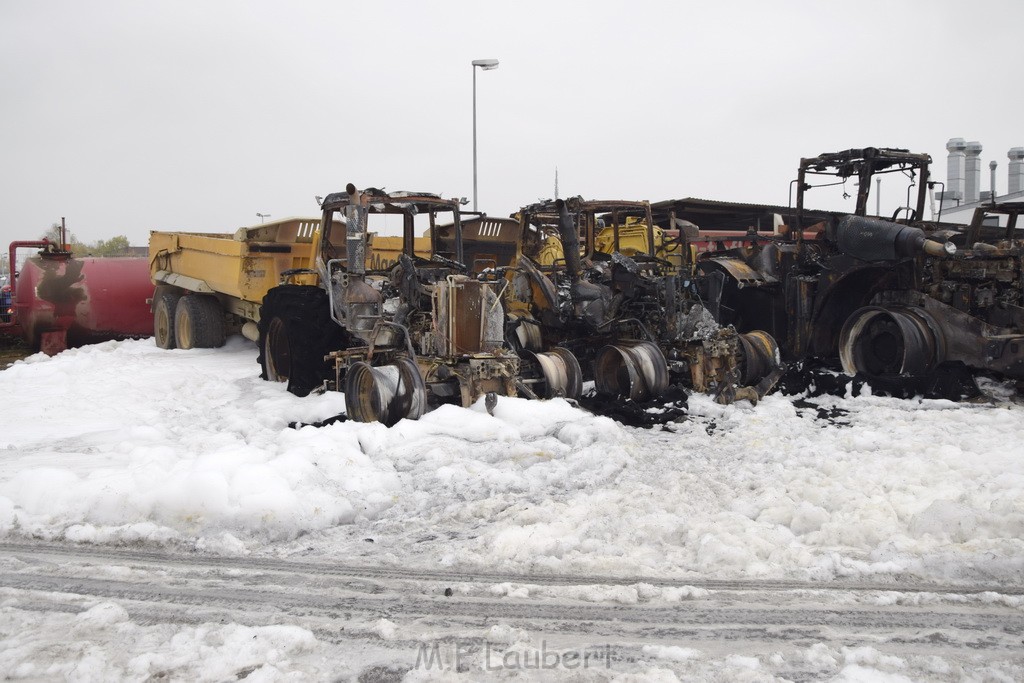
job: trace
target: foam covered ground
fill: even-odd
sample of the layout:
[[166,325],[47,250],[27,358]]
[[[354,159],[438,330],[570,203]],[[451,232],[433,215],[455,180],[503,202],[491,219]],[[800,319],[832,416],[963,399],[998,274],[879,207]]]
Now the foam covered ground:
[[259,380],[254,345],[235,337],[221,350],[163,351],[148,340],[107,343],[21,361],[0,373],[0,395],[7,397],[0,433],[0,534],[84,542],[183,544],[221,553],[336,554],[390,564],[666,576],[817,578],[909,575],[936,580],[1023,582],[1024,574],[1024,411],[1014,404],[968,404],[875,397],[794,399],[771,395],[759,405],[718,406],[703,396],[690,397],[691,416],[668,431],[630,429],[557,400],[543,403],[501,398],[492,418],[480,404],[468,410],[446,407],[393,428],[348,422],[294,429],[288,423],[320,421],[344,409],[339,393],[297,399],[278,385]]

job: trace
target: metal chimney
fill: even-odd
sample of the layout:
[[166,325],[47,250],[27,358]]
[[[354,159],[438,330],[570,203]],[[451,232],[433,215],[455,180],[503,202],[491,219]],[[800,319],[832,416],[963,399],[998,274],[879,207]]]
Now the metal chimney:
[[962,202],[964,197],[965,155],[966,144],[963,138],[952,138],[947,143],[946,147],[949,153],[947,160],[947,182],[945,190],[941,195],[943,208],[955,206]]
[[979,201],[980,195],[980,183],[981,165],[980,154],[983,148],[980,142],[972,141],[966,144],[964,195],[964,203],[975,203]]
[[1024,147],[1015,147],[1008,150],[1009,166],[1008,193],[1024,192]]
[[996,176],[997,162],[993,160],[989,163],[990,173],[990,190],[988,199],[994,204],[998,195],[996,189]]

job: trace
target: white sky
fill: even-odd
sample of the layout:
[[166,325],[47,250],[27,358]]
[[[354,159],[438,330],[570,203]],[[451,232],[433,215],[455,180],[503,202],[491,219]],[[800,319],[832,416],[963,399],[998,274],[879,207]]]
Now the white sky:
[[[955,136],[984,144],[982,190],[988,190],[988,161],[997,160],[999,192],[1005,192],[1008,148],[1023,145],[1020,26],[1024,26],[1024,3],[1014,0],[899,2],[507,2],[175,2],[4,0],[0,6],[0,242],[36,238],[63,215],[76,237],[87,242],[122,234],[143,246],[151,229],[226,231],[258,222],[257,211],[276,217],[317,214],[314,197],[354,184],[472,197],[472,59],[499,58],[499,69],[478,73],[479,208],[497,216],[552,194],[556,165],[561,196],[660,200],[684,196],[783,204],[800,158],[857,146],[895,146],[932,154],[936,178],[945,179],[945,141]],[[882,186],[883,214],[896,207],[898,193]]]

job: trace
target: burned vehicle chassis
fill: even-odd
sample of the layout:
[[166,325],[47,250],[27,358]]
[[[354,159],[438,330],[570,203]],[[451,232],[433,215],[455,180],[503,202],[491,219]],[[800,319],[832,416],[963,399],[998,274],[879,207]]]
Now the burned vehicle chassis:
[[[264,299],[260,321],[261,357],[265,378],[289,382],[289,390],[301,396],[318,387],[345,392],[347,416],[358,421],[379,421],[389,426],[404,418],[415,419],[444,402],[468,406],[487,394],[516,395],[519,359],[504,347],[504,313],[493,285],[471,276],[463,264],[459,202],[428,193],[386,192],[370,188],[360,191],[350,184],[345,192],[330,194],[322,201],[322,218],[315,268],[289,271],[286,279],[315,276],[318,286],[286,283],[269,291]],[[397,265],[381,272],[367,269],[367,220],[373,214],[396,215],[402,219],[403,248]],[[428,216],[431,239],[431,259],[422,259],[414,254],[414,217]],[[443,245],[454,248],[450,252],[439,249],[436,214],[451,212],[453,236]]]
[[[858,372],[871,375],[916,374],[928,373],[945,364],[960,364],[977,371],[983,371],[1014,380],[1024,380],[1024,282],[1021,268],[1024,245],[1015,235],[1017,218],[1024,210],[1021,202],[977,208],[970,226],[953,229],[939,225],[929,226],[932,235],[949,239],[957,251],[945,257],[918,257],[910,286],[883,290],[873,297],[870,305],[854,312],[843,327],[838,348],[844,370],[851,374]],[[986,218],[1005,217],[1006,227],[985,227]]]
[[[526,309],[517,324],[535,330],[528,337],[536,347],[564,347],[578,359],[586,379],[593,379],[599,393],[639,401],[657,398],[671,384],[681,384],[695,391],[713,393],[722,403],[746,398],[755,402],[769,390],[779,376],[775,341],[766,332],[740,336],[733,329],[720,327],[694,297],[687,278],[681,278],[674,265],[654,255],[654,228],[648,202],[613,200],[587,200],[575,197],[524,206],[518,214],[524,237],[534,231],[534,238],[524,240],[512,290],[511,311]],[[537,232],[558,240],[561,254],[537,264]]]
[[[796,209],[778,235],[747,235],[744,247],[704,254],[695,263],[696,272],[706,277],[702,294],[719,322],[735,324],[739,330],[766,329],[778,339],[785,358],[792,361],[823,360],[850,374],[888,382],[910,381],[963,368],[1018,380],[1024,379],[1021,244],[1014,232],[1020,207],[1014,204],[979,208],[971,227],[922,220],[929,189],[929,156],[896,149],[865,148],[801,159],[798,175]],[[807,212],[804,205],[810,177],[819,175],[858,180],[855,213]],[[889,219],[866,216],[871,180],[880,173],[906,173],[918,192]],[[1007,228],[983,229],[985,217],[1007,216]]]

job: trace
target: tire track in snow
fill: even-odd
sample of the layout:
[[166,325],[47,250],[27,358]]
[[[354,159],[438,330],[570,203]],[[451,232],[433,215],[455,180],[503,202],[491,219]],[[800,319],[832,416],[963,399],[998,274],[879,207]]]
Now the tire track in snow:
[[241,570],[301,574],[381,581],[432,581],[452,583],[509,583],[548,586],[629,586],[644,584],[662,588],[688,586],[710,590],[768,592],[789,591],[829,591],[927,593],[969,595],[992,593],[1003,595],[1024,595],[1024,586],[1005,585],[945,584],[922,582],[854,582],[836,581],[826,582],[783,580],[734,580],[700,579],[687,577],[669,578],[638,576],[571,575],[506,573],[488,571],[411,569],[289,560],[261,557],[224,557],[191,552],[183,553],[39,542],[0,542],[0,554],[42,560],[62,558],[83,563],[100,564],[120,563],[190,568],[196,570]]
[[924,608],[811,605],[784,608],[777,605],[713,604],[700,600],[669,606],[570,603],[556,600],[528,601],[505,598],[425,597],[388,592],[372,596],[310,586],[302,593],[287,589],[238,587],[199,582],[195,585],[160,585],[150,580],[138,581],[0,573],[0,587],[29,594],[30,600],[15,607],[70,611],[84,610],[81,597],[119,601],[139,623],[171,622],[234,621],[251,625],[266,625],[285,621],[309,628],[321,636],[339,637],[349,622],[368,624],[378,619],[415,622],[418,630],[456,629],[480,632],[495,624],[508,624],[529,631],[586,639],[650,642],[666,639],[791,641],[795,639],[867,642],[893,638],[904,644],[928,645],[937,642],[944,650],[952,643],[978,650],[1019,651],[1020,636],[1024,631],[1024,615],[1020,611],[997,607],[929,606]]
[[[99,600],[117,600],[139,624],[233,622],[254,625],[290,623],[306,627],[324,641],[380,640],[372,624],[383,618],[402,625],[401,637],[386,647],[409,650],[426,634],[460,634],[480,638],[495,624],[505,624],[532,633],[579,642],[615,642],[628,649],[658,641],[793,643],[838,642],[853,644],[892,642],[923,652],[947,651],[952,647],[1003,656],[1019,651],[1024,625],[1024,609],[995,602],[933,600],[922,606],[849,602],[836,591],[923,591],[963,595],[980,590],[974,587],[888,585],[884,588],[799,582],[732,581],[642,581],[665,586],[698,585],[711,591],[679,602],[654,601],[637,603],[595,602],[580,598],[579,588],[605,589],[641,581],[635,578],[540,576],[357,567],[261,558],[227,558],[49,544],[1,543],[0,588],[11,606],[26,610],[79,612]],[[550,587],[545,595],[531,597],[497,596],[482,588],[445,597],[444,584],[493,585],[496,581]]]

